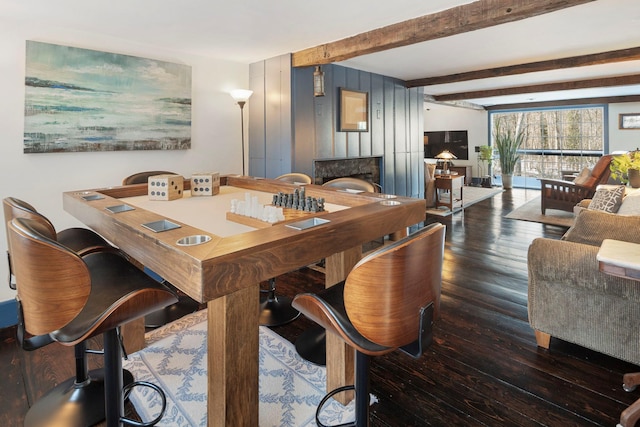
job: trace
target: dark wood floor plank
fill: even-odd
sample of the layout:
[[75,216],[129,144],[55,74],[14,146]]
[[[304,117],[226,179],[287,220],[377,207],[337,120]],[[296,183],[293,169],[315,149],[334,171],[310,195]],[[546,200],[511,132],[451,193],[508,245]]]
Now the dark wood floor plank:
[[24,421],[24,415],[29,408],[24,381],[22,376],[23,364],[21,352],[16,343],[15,334],[15,327],[0,329],[0,364],[2,371],[2,384],[0,394],[0,425],[9,427],[14,426],[21,426]]

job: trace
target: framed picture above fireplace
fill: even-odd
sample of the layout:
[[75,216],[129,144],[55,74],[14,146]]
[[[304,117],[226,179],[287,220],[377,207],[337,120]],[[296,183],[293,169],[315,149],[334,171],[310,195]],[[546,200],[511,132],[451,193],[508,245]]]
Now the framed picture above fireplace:
[[369,117],[368,98],[368,92],[352,90],[344,88],[340,88],[340,131],[345,132],[368,132]]

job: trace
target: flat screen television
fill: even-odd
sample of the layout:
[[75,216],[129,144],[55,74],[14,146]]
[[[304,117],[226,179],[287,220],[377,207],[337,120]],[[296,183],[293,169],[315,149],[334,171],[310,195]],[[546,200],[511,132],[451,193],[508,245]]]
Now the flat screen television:
[[468,139],[467,130],[462,131],[440,131],[424,132],[424,158],[433,158],[444,150],[448,150],[456,156],[460,160],[469,160],[468,145]]

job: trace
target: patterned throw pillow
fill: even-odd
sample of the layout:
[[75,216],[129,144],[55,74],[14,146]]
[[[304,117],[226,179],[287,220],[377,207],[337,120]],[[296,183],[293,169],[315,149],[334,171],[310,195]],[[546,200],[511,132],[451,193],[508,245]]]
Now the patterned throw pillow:
[[597,190],[588,208],[592,210],[599,210],[611,213],[616,213],[620,207],[625,191],[625,186],[621,185],[613,188],[601,188]]
[[589,168],[585,167],[581,172],[573,181],[575,184],[582,185],[586,183],[590,177],[591,175],[591,171]]

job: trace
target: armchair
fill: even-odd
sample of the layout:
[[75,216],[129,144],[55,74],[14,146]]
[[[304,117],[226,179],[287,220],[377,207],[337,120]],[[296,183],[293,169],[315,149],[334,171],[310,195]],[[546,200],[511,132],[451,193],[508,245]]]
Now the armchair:
[[529,248],[528,255],[529,284],[528,289],[528,305],[529,323],[534,330],[538,347],[549,348],[551,336],[636,364],[640,364],[640,296],[640,288],[637,281],[599,272],[599,264],[596,257],[602,241],[607,238],[640,244],[640,234],[633,231],[640,229],[640,216],[624,216],[593,210],[584,210],[578,215],[574,224],[560,240],[541,238],[535,239]]
[[584,199],[590,198],[594,195],[596,188],[599,184],[606,184],[610,175],[610,170],[609,166],[612,159],[612,155],[603,155],[594,166],[589,176],[586,181],[582,183],[578,183],[571,181],[548,179],[541,179],[541,209],[543,216],[547,209],[557,209],[572,212],[575,205]]

